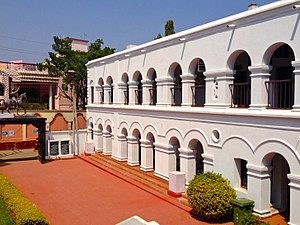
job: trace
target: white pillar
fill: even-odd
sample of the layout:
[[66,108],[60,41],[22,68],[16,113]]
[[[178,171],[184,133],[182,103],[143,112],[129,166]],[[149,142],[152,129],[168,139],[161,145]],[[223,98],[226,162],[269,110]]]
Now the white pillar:
[[255,165],[247,164],[247,168],[248,172],[247,171],[248,179],[248,198],[254,201],[255,202],[254,211],[257,214],[261,216],[267,216],[271,215],[270,207],[270,203],[271,181],[271,167],[259,166]]
[[112,153],[112,137],[110,133],[106,131],[103,131],[103,154],[106,155],[111,155]]
[[133,81],[132,82],[128,82],[129,88],[129,105],[135,105],[136,103],[136,95],[135,91],[138,90],[137,83]]
[[103,143],[102,130],[98,129],[97,128],[94,132],[95,140],[95,151],[100,152],[104,151],[103,150]]
[[117,153],[115,159],[119,161],[127,161],[128,157],[128,148],[127,137],[125,135],[121,134],[120,134],[116,136],[118,137],[117,138],[118,144],[116,150],[117,148]]
[[180,155],[180,163],[181,173],[182,171],[185,175],[185,176],[186,185],[190,184],[189,183],[194,177],[196,173],[196,160],[195,153],[191,150],[189,149],[179,148]]
[[[127,89],[127,84],[123,83],[119,83],[118,86],[119,92],[119,96],[118,103],[121,104],[125,104],[126,99],[125,98],[125,93]],[[129,94],[128,92],[127,94]]]
[[233,83],[234,77],[233,78],[234,71],[232,70],[216,70],[214,71],[208,71],[203,74],[206,76],[206,101],[205,106],[207,107],[226,108],[231,106],[231,94],[230,90],[229,85]]
[[100,93],[102,89],[100,85],[96,85],[98,86],[95,86],[95,91],[94,100],[95,104],[100,104]]
[[193,100],[192,86],[196,85],[195,84],[195,76],[192,74],[184,74],[179,76],[182,78],[182,106],[192,106]]
[[254,66],[248,67],[251,72],[251,76],[250,74],[251,80],[251,100],[250,109],[263,109],[267,107],[268,101],[268,96],[265,81],[269,81],[270,75],[271,66],[265,65],[258,65]]
[[49,88],[49,110],[52,110],[53,108],[53,95],[52,86],[50,83]]
[[294,72],[294,103],[292,111],[300,111],[300,61],[294,61],[293,63],[292,61],[292,66],[296,69],[292,72]]
[[172,102],[171,86],[172,87],[174,87],[174,82],[173,78],[169,78],[169,77],[167,78],[158,78],[156,79],[157,85],[157,106],[170,106]]
[[288,174],[288,178],[290,181],[289,185],[290,187],[290,220],[288,224],[291,225],[295,225],[299,224],[300,220],[299,206],[300,198],[300,175],[298,175]]
[[169,179],[169,172],[174,171],[176,171],[176,154],[175,154],[173,146],[169,145],[166,145],[158,143],[155,142],[155,169],[154,173],[155,175],[167,180]]
[[133,166],[139,165],[139,156],[138,143],[138,139],[137,141],[136,137],[127,137],[128,147],[128,159],[127,164]]
[[150,80],[142,80],[143,88],[143,105],[150,105],[150,91],[149,91],[152,87],[152,81]]
[[110,96],[109,93],[111,90],[111,89],[110,85],[107,85],[107,84],[103,86],[104,90],[104,102],[105,104],[109,104],[110,98],[109,100]]
[[141,140],[141,170],[146,171],[153,171],[153,147],[152,143],[148,140]]

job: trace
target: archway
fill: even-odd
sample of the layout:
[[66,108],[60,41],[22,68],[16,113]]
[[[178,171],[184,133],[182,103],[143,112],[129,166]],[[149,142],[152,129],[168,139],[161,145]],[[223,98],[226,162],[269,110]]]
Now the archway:
[[270,81],[266,82],[268,95],[268,108],[277,109],[291,109],[294,103],[294,68],[292,65],[292,63],[295,59],[294,53],[291,47],[287,44],[283,44],[275,50],[271,57],[269,64],[272,66]]
[[143,103],[143,93],[142,80],[142,76],[140,72],[137,72],[135,73],[133,78],[136,83],[137,87],[137,89],[135,91],[135,95],[136,101],[135,99],[135,104],[140,105]]
[[195,84],[192,88],[193,100],[192,105],[198,107],[203,107],[205,103],[205,79],[204,72],[206,71],[204,61],[201,59],[196,59],[192,62],[191,66],[191,70],[190,68],[191,73],[195,75]]
[[107,79],[108,91],[108,102],[109,104],[113,104],[113,80],[111,76],[110,75]]
[[230,88],[232,97],[232,101],[231,103],[232,107],[243,108],[249,107],[251,100],[251,82],[250,75],[251,73],[248,68],[251,66],[251,60],[247,52],[243,51],[238,56],[235,61],[234,66],[235,73],[234,76],[233,84],[230,85]]
[[123,89],[123,101],[125,105],[128,105],[129,103],[129,85],[128,83],[129,79],[127,74],[125,72],[122,76],[122,84],[126,86]]
[[136,143],[137,147],[136,145],[137,149],[136,147],[137,152],[136,152],[137,154],[138,164],[141,165],[141,156],[142,158],[141,153],[141,135],[140,133],[136,128],[133,132],[133,136],[136,140],[137,141]]
[[150,98],[150,105],[156,105],[157,101],[157,83],[156,81],[157,75],[155,70],[151,68],[148,73],[148,78],[151,82],[152,86],[149,90]]
[[180,144],[179,140],[175,137],[172,137],[169,142],[169,143],[173,148],[173,149],[175,156],[173,161],[173,165],[171,165],[171,172],[172,170],[172,169],[176,171],[181,171],[180,158],[180,151],[179,153]]
[[152,162],[152,167],[155,172],[155,146],[154,142],[155,144],[155,139],[152,133],[148,133],[146,137],[146,139],[150,142],[151,148],[152,152],[151,150],[152,156],[151,158]]
[[182,70],[180,65],[176,63],[170,67],[170,71],[169,72],[171,76],[174,80],[174,87],[171,88],[172,100],[172,105],[175,106],[181,106],[182,102],[182,79],[180,75],[182,75]]
[[202,153],[203,155],[203,147],[200,141],[196,139],[194,139],[190,141],[189,145],[189,149],[190,149],[194,152],[195,158],[195,174],[204,172],[204,167]]

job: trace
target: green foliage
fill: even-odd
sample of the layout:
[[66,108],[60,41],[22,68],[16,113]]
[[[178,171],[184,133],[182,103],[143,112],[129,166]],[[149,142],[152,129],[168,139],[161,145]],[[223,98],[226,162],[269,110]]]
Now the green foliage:
[[156,40],[162,38],[162,36],[163,35],[159,34],[156,36],[157,37],[153,39]]
[[229,181],[225,179],[219,174],[208,172],[205,173],[197,174],[191,182],[190,182],[187,190],[188,200],[192,207],[198,215],[206,219],[219,219],[226,216],[232,212],[232,206],[231,201],[236,198],[236,194],[234,189],[229,185]]
[[173,20],[167,20],[165,26],[165,36],[169,36],[170,35],[175,34],[174,28],[174,24]]
[[14,225],[15,223],[14,221],[10,215],[7,209],[6,210],[6,206],[1,197],[0,198],[0,224],[10,225]]
[[[38,64],[38,68],[41,70],[48,70],[48,73],[52,76],[58,77],[62,77],[63,84],[62,85],[61,94],[66,98],[72,101],[76,100],[76,107],[78,108],[85,109],[86,102],[87,98],[87,72],[86,63],[91,60],[109,55],[110,54],[114,53],[115,49],[113,48],[106,47],[102,49],[102,46],[104,43],[102,39],[98,39],[93,43],[91,43],[88,49],[88,52],[76,51],[72,50],[71,45],[72,41],[68,39],[62,39],[54,35],[54,43],[52,46],[54,52],[49,52],[49,58],[43,63]],[[68,90],[73,87],[76,95],[76,99],[73,99],[72,93]]]
[[49,223],[39,210],[34,204],[24,197],[22,193],[9,181],[7,177],[0,173],[0,196],[3,200],[5,203],[7,208],[14,216],[16,224],[21,225],[48,225]]
[[43,104],[39,103],[28,103],[28,102],[24,104],[24,106],[26,109],[27,110],[48,110],[48,104],[46,103]]
[[244,213],[240,219],[240,224],[247,225],[269,225],[269,223],[266,223],[259,220],[259,218],[251,213],[246,213],[248,212]]

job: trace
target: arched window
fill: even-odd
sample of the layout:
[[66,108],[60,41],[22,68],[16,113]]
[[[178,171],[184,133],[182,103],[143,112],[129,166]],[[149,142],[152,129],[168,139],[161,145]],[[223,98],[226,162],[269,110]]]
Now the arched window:
[[173,75],[174,81],[174,87],[171,88],[172,98],[172,105],[175,106],[181,106],[182,102],[182,78],[179,76],[182,75],[182,70],[179,64],[177,64],[172,75]]
[[204,73],[206,69],[205,70],[205,65],[202,59],[198,59],[194,67],[193,71],[191,71],[195,76],[195,85],[190,88],[192,88],[193,100],[192,105],[195,106],[199,107],[203,107],[205,103],[205,78]]

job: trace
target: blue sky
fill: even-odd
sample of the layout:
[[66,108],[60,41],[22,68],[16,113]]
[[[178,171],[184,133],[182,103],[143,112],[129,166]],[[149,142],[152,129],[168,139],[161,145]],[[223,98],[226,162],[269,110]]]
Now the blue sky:
[[256,3],[261,6],[277,0],[160,0],[52,0],[1,0],[0,9],[0,61],[22,60],[26,62],[34,63],[43,61],[48,55],[48,51],[52,51],[53,36],[66,36],[76,38],[84,38],[92,42],[99,38],[104,39],[104,46],[114,47],[118,51],[125,49],[127,44],[141,44],[153,40],[158,33],[164,33],[164,25],[167,19],[171,19],[174,21],[175,31],[178,32],[243,11],[247,10],[247,6],[252,3]]

